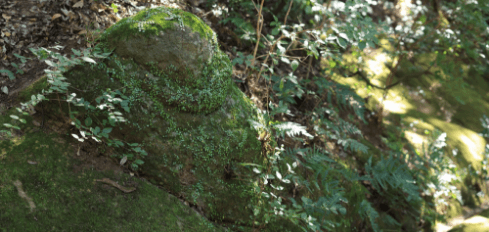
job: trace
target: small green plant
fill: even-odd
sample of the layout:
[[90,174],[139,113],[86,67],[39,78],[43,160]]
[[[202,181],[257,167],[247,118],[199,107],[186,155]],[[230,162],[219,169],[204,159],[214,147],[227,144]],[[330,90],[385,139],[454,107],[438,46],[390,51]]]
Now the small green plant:
[[[2,69],[1,71],[0,69],[0,73],[7,73],[8,76],[10,80],[14,80],[15,79],[15,75],[10,71],[6,69]],[[16,74],[21,73],[19,74],[24,74],[24,72],[16,63],[12,62],[11,64],[16,70],[15,74]],[[28,59],[30,59],[31,58],[27,58],[16,53],[14,53],[14,56],[20,59],[21,63],[24,64],[25,64]],[[3,88],[2,91],[6,92]],[[7,92],[8,94],[8,91]]]
[[[112,53],[102,47],[98,46],[92,49],[87,49],[80,51],[72,49],[74,54],[71,59],[45,48],[35,49],[29,48],[39,59],[43,59],[52,69],[46,71],[50,85],[48,90],[43,90],[36,95],[31,95],[31,100],[25,103],[21,103],[21,107],[16,109],[23,115],[29,115],[24,110],[31,108],[39,103],[40,101],[47,100],[45,96],[56,93],[57,94],[65,95],[64,101],[75,106],[83,107],[92,112],[94,112],[98,109],[102,110],[107,109],[107,114],[108,118],[101,123],[105,127],[92,126],[92,119],[90,116],[86,117],[83,124],[77,117],[78,112],[74,111],[69,106],[69,116],[72,120],[72,124],[79,130],[79,134],[72,133],[71,136],[81,142],[89,138],[99,142],[105,139],[108,146],[123,147],[125,143],[120,140],[116,140],[109,138],[109,134],[117,123],[125,121],[121,113],[115,110],[114,104],[119,104],[127,111],[128,98],[118,90],[113,91],[109,89],[100,96],[96,98],[96,107],[82,98],[77,98],[75,93],[69,93],[68,88],[69,84],[63,75],[70,67],[85,62],[96,64],[97,62],[91,58],[105,59]],[[145,162],[140,159],[148,154],[143,150],[138,143],[127,143],[130,148],[124,148],[132,153],[123,155],[121,159],[133,158],[130,154],[138,154],[131,163],[130,167],[135,170]],[[26,120],[16,115],[11,115],[12,121],[18,121],[25,124]],[[15,123],[3,123],[7,128],[20,129]],[[59,49],[63,49],[58,45],[50,48]],[[57,59],[57,63],[52,61]],[[126,162],[121,161],[121,165]]]
[[117,4],[116,6],[113,2],[111,5],[112,10],[113,8],[114,13],[117,13],[118,11],[118,9]]

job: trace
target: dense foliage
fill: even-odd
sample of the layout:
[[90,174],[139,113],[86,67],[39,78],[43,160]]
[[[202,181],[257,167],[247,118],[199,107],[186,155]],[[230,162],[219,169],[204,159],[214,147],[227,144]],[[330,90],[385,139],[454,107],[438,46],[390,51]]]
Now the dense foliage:
[[[388,148],[383,154],[369,154],[370,150],[365,144],[359,125],[366,123],[371,115],[366,109],[363,99],[347,86],[332,82],[330,77],[334,72],[346,76],[359,75],[366,80],[365,88],[384,89],[384,99],[392,87],[402,83],[404,79],[396,76],[399,66],[419,54],[435,52],[437,58],[431,64],[443,69],[434,75],[454,88],[464,88],[465,84],[456,73],[455,59],[468,63],[479,73],[488,73],[488,30],[489,0],[439,1],[403,1],[410,10],[403,12],[397,7],[401,1],[367,0],[330,1],[315,0],[266,1],[230,0],[208,2],[215,15],[220,15],[220,23],[231,28],[238,37],[233,64],[246,66],[244,81],[252,86],[263,105],[264,122],[250,122],[254,127],[264,132],[258,136],[264,141],[272,135],[282,146],[265,148],[270,155],[265,165],[246,163],[250,171],[247,181],[255,190],[256,200],[250,207],[254,215],[249,225],[237,225],[234,229],[245,230],[250,227],[266,230],[280,230],[278,224],[286,221],[305,231],[345,231],[351,228],[379,231],[384,227],[412,231],[431,227],[436,220],[443,219],[443,212],[435,210],[452,197],[463,203],[460,191],[452,186],[463,179],[447,153],[444,132],[433,131],[431,141],[421,153],[400,140],[403,136],[402,129],[385,142]],[[23,104],[21,111],[44,100],[46,94],[57,93],[65,95],[66,102],[92,109],[100,109],[108,113],[107,127],[91,127],[91,119],[80,122],[74,113],[70,115],[82,135],[73,135],[81,141],[89,137],[117,146],[123,146],[123,141],[109,139],[110,124],[123,121],[119,109],[126,109],[127,101],[122,93],[110,90],[100,97],[95,106],[71,95],[62,75],[68,68],[83,61],[97,63],[94,59],[107,57],[110,52],[97,47],[83,52],[76,51],[71,59],[58,55],[50,49],[31,49],[36,54],[54,69],[47,71],[50,87]],[[386,39],[392,46],[389,56],[394,58],[384,86],[372,84],[360,65],[354,66],[343,61],[343,54],[351,54],[359,61],[365,54],[364,50],[379,48],[381,39]],[[368,154],[368,159],[362,160],[364,166],[358,169],[336,158],[332,152],[311,144],[319,144],[316,140],[332,141],[340,147],[337,151],[352,154]],[[139,155],[131,156],[133,170],[143,163],[145,151],[137,144],[126,141],[132,151]],[[466,175],[474,174],[486,178],[487,172],[468,167]],[[320,65],[320,60],[326,60],[327,64],[319,74],[312,71]],[[290,139],[300,146],[286,147],[282,141]],[[487,136],[488,119],[484,118],[482,135]],[[368,196],[386,199],[376,206]],[[382,105],[374,113],[382,121]],[[423,73],[422,66],[417,66],[413,72]],[[12,114],[12,119],[24,120]],[[15,125],[6,124],[7,127],[19,128]],[[461,96],[454,96],[462,103]]]

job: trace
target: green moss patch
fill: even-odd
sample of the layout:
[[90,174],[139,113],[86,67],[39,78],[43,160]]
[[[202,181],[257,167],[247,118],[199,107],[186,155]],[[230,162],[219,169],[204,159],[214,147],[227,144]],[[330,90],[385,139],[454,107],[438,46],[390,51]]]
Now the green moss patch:
[[[0,141],[0,149],[7,152],[0,160],[0,231],[155,231],[214,231],[221,230],[186,206],[182,204],[179,200],[151,184],[126,174],[109,171],[98,171],[90,168],[76,169],[82,162],[71,157],[75,154],[67,142],[71,140],[52,134],[47,135],[42,132],[34,132],[32,127],[26,127],[24,135]],[[127,194],[111,185],[96,181],[104,178],[108,178],[127,188],[132,188],[136,190]],[[8,121],[8,115],[2,117],[2,121]]]
[[[240,222],[247,223],[250,219],[251,210],[235,210],[250,208],[250,201],[256,196],[250,184],[241,180],[252,172],[238,163],[263,163],[262,144],[257,138],[258,132],[252,128],[248,120],[263,121],[254,105],[236,86],[229,82],[226,90],[225,86],[215,92],[208,92],[212,98],[221,98],[222,103],[213,109],[195,113],[182,109],[181,104],[173,105],[163,101],[171,96],[164,96],[166,86],[159,82],[167,79],[157,79],[158,73],[146,70],[129,59],[124,59],[114,55],[95,65],[87,64],[74,67],[64,74],[73,89],[77,99],[82,98],[94,106],[108,101],[102,97],[110,95],[124,101],[124,104],[115,103],[115,108],[111,111],[123,116],[126,122],[118,122],[111,126],[107,119],[107,113],[85,107],[75,107],[73,103],[69,109],[67,102],[61,102],[62,113],[58,111],[60,103],[56,101],[44,102],[44,113],[53,119],[58,114],[68,115],[69,110],[78,112],[77,118],[83,125],[88,117],[93,123],[91,127],[112,128],[111,137],[125,142],[142,144],[142,148],[149,154],[145,157],[137,156],[126,147],[114,148],[104,154],[119,161],[124,155],[131,155],[124,166],[130,168],[136,158],[145,161],[138,171],[149,181],[200,207],[211,220]],[[47,97],[57,99],[55,95]],[[202,104],[211,104],[203,100]],[[60,96],[62,101],[66,96]],[[36,111],[41,111],[38,105]],[[181,88],[187,88],[184,84]]]
[[151,35],[157,35],[160,31],[164,31],[167,29],[174,29],[178,25],[190,27],[195,32],[199,33],[201,37],[211,41],[216,41],[215,33],[198,17],[188,12],[172,8],[160,7],[158,8],[144,10],[140,12],[132,17],[121,19],[118,23],[107,29],[101,39],[103,41],[108,38],[118,40],[127,38],[128,35],[135,34],[140,34],[144,37]]

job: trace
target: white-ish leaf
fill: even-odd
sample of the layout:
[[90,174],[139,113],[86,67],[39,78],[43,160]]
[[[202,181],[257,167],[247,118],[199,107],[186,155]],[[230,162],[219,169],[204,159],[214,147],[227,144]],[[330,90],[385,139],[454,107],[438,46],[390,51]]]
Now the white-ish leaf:
[[279,180],[283,179],[282,178],[282,175],[277,171],[276,170],[276,175]]
[[8,87],[7,86],[3,86],[1,89],[3,93],[7,94],[8,96]]
[[275,186],[272,184],[270,184],[271,187],[277,190],[282,190],[285,189],[281,186]]
[[120,164],[120,165],[124,165],[125,164],[127,160],[127,156],[126,155],[121,159]]
[[277,47],[279,50],[280,51],[276,54],[280,54],[278,55],[283,54],[287,51],[286,50],[283,46],[281,46],[279,42],[277,45]]
[[293,137],[301,133],[310,138],[311,140],[314,136],[310,134],[306,131],[306,127],[301,125],[297,123],[291,122],[285,122],[275,125],[274,127],[281,131],[285,131],[288,136]]
[[264,128],[266,127],[262,124],[256,121],[249,119],[248,118],[248,122],[250,122],[251,126],[256,130],[258,130],[262,128]]
[[253,171],[256,173],[261,173],[261,171],[256,168],[253,168]]
[[[83,142],[85,140],[83,138],[79,138],[76,134],[72,134],[72,136],[76,138],[79,142]],[[73,121],[72,124],[74,124]]]
[[[288,168],[289,173],[295,173],[292,169],[290,165],[288,164],[286,164]],[[294,161],[293,166],[295,163]]]
[[55,65],[52,61],[49,60],[45,60],[45,63],[50,66],[55,67],[56,67],[56,63]]
[[290,60],[289,59],[285,57],[282,57],[280,58],[282,62],[289,64],[290,64]]
[[96,64],[96,61],[88,57],[82,57],[82,59],[86,62],[88,62]]

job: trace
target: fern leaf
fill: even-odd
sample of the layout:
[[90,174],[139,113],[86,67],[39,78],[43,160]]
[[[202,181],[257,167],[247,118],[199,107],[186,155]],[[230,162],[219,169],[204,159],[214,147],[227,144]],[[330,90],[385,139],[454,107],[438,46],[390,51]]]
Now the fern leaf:
[[306,127],[294,122],[283,122],[285,123],[281,123],[274,126],[281,134],[284,132],[289,136],[291,137],[295,137],[296,135],[300,135],[300,133],[312,139],[314,136],[310,134],[306,131]]

